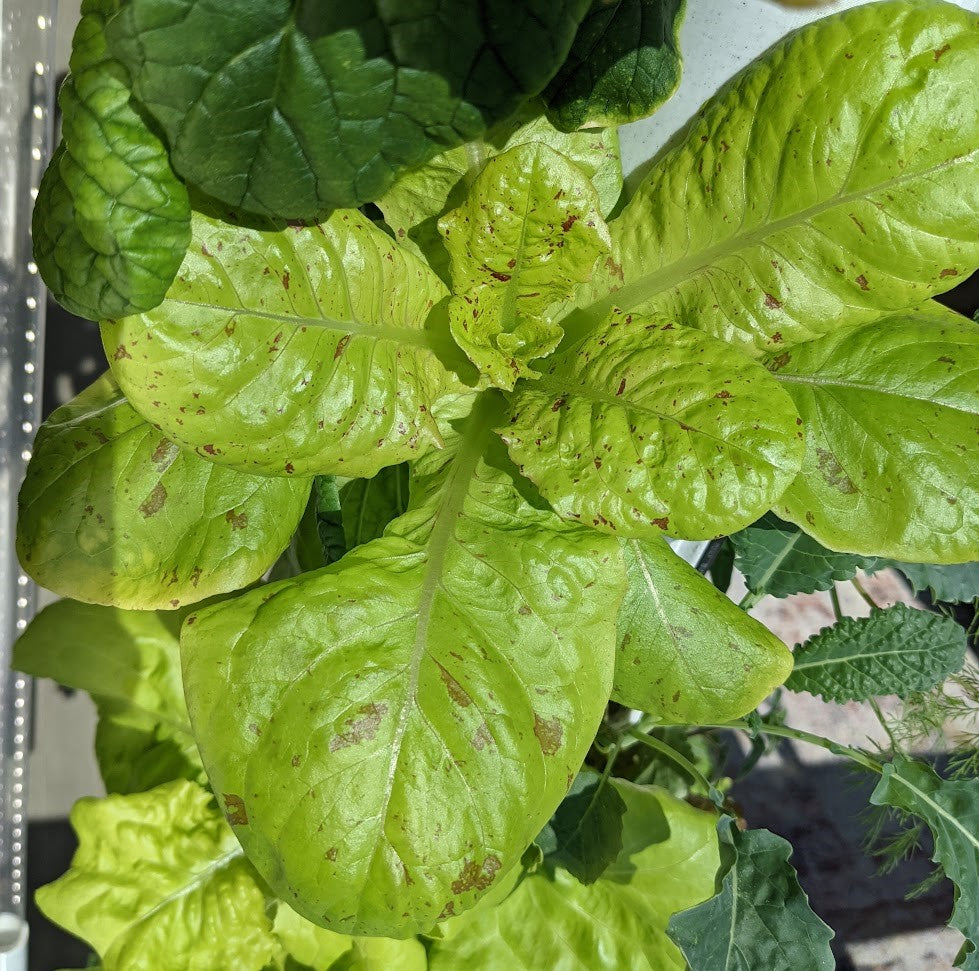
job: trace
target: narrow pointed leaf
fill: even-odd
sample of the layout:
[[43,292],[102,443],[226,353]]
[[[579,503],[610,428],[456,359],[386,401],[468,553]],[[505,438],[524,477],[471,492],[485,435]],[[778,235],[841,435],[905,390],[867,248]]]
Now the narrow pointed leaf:
[[526,877],[506,899],[493,908],[481,907],[447,924],[445,937],[430,944],[430,971],[456,971],[461,967],[486,971],[539,971],[544,968],[602,971],[685,971],[685,964],[676,946],[665,935],[670,914],[705,900],[712,892],[719,860],[714,815],[694,808],[662,791],[612,779],[612,785],[626,804],[622,850],[602,878],[589,885],[580,884],[570,873],[559,869],[551,877],[542,872]]
[[781,598],[800,593],[810,593],[831,589],[836,581],[852,579],[859,570],[873,571],[881,565],[876,558],[851,555],[828,550],[794,524],[783,521],[770,512],[759,521],[730,537],[735,551],[735,565],[744,575],[747,587],[751,592]]
[[34,257],[43,279],[57,300],[73,313],[94,320],[147,310],[161,302],[179,267],[190,238],[190,206],[186,189],[170,168],[166,147],[131,105],[128,74],[106,48],[105,23],[117,11],[119,0],[85,0],[74,38],[69,75],[59,92],[63,140],[43,176],[35,206],[33,224]]
[[182,611],[127,611],[64,599],[49,605],[36,616],[14,644],[13,667],[35,677],[49,677],[65,687],[89,692],[96,704],[100,718],[96,739],[96,752],[107,792],[139,792],[180,777],[204,783],[203,770],[191,730],[181,683],[178,640]]
[[464,204],[438,222],[449,254],[454,295],[449,304],[450,328],[457,343],[493,385],[511,390],[517,378],[535,376],[529,362],[552,353],[564,334],[554,316],[571,301],[578,287],[591,279],[596,262],[609,257],[610,241],[594,187],[573,163],[541,143],[517,146],[489,161],[471,188]]
[[940,865],[955,887],[955,905],[949,924],[963,933],[968,939],[955,965],[967,971],[979,970],[979,791],[975,779],[943,780],[927,765],[898,756],[893,763],[884,765],[882,778],[871,796],[872,804],[890,806],[918,817],[927,825],[934,839],[933,860]]
[[407,936],[466,909],[510,870],[556,808],[583,760],[609,697],[614,659],[614,617],[625,586],[616,543],[530,505],[515,488],[509,473],[481,459],[500,408],[484,397],[469,420],[460,446],[435,472],[415,479],[410,509],[377,539],[321,571],[265,588],[187,619],[182,634],[185,691],[205,765],[216,790],[233,807],[236,832],[261,874],[297,911],[315,922],[346,933]]
[[785,686],[794,691],[807,691],[831,701],[862,701],[875,696],[893,694],[904,697],[914,692],[930,690],[963,666],[967,644],[964,629],[949,617],[897,604],[885,610],[875,610],[866,618],[845,618],[809,638],[795,653],[795,667]]
[[321,225],[278,230],[230,224],[195,213],[193,241],[177,279],[163,304],[151,313],[103,324],[103,343],[117,379],[136,409],[174,440],[221,464],[265,475],[371,475],[384,466],[399,463],[439,440],[428,410],[444,373],[433,353],[434,339],[423,327],[430,310],[445,294],[443,286],[430,270],[359,213],[342,210]]
[[631,318],[626,335],[613,328],[608,337],[590,338],[570,351],[545,362],[543,379],[519,388],[513,397],[509,424],[500,430],[512,457],[560,515],[621,536],[656,538],[662,530],[686,539],[715,538],[745,526],[767,510],[794,477],[802,459],[803,443],[792,401],[759,365],[718,341],[694,330],[642,324]]
[[833,971],[836,965],[829,943],[834,934],[811,909],[790,861],[791,846],[783,839],[766,830],[739,831],[735,819],[725,816],[718,825],[723,851],[728,853],[727,868],[717,895],[699,905],[674,916],[669,923],[669,935],[680,947],[691,971],[757,971],[760,967],[772,971]]
[[111,40],[133,74],[135,93],[164,129],[178,173],[214,197],[257,213],[304,219],[336,206],[356,206],[380,197],[400,171],[419,165],[446,147],[481,137],[487,126],[512,114],[526,98],[539,92],[564,60],[589,0],[515,4],[508,0],[450,0],[435,6],[403,2],[289,3],[276,0],[131,0]]
[[973,13],[950,3],[890,0],[843,11],[796,31],[748,67],[704,107],[676,145],[658,160],[612,230],[620,250],[625,286],[584,313],[585,320],[596,326],[612,306],[699,328],[758,354],[772,352],[921,303],[924,298],[948,290],[979,266],[979,235],[972,231],[979,213],[979,38]]
[[270,479],[219,467],[179,448],[135,412],[110,376],[106,374],[73,400],[54,412],[40,428],[19,500],[17,552],[24,569],[47,590],[85,602],[139,609],[171,609],[253,583],[271,566],[298,524],[309,492],[309,479]]
[[67,874],[36,892],[38,907],[51,920],[87,942],[99,953],[104,971],[183,971],[195,967],[232,967],[246,971],[259,971],[272,959],[276,945],[265,908],[265,896],[228,825],[214,807],[210,793],[191,782],[178,781],[141,794],[79,800],[70,818],[80,843]]
[[891,557],[899,560],[955,563],[979,559],[979,487],[974,460],[979,414],[979,327],[964,317],[935,306],[822,338],[768,360],[768,366],[794,400],[805,423],[808,448],[802,470],[776,506],[777,513],[795,522],[824,546],[866,555]]
[[674,93],[680,81],[681,65],[678,36],[687,0],[592,0],[591,7],[580,27],[566,61],[544,92],[550,119],[562,130],[572,131],[581,127],[625,124],[650,115]]
[[619,642],[612,700],[655,716],[664,723],[695,724],[732,720],[754,710],[790,673],[793,657],[779,639],[738,607],[692,567],[671,551],[662,540],[643,542],[632,540],[622,543],[629,586],[618,620]]

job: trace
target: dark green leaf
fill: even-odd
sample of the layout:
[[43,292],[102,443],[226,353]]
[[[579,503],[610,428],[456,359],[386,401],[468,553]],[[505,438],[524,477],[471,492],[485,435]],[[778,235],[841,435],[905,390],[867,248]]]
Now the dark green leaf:
[[892,764],[884,765],[882,778],[871,796],[872,804],[890,806],[918,817],[926,823],[934,838],[933,860],[942,867],[955,886],[955,905],[949,924],[964,933],[968,940],[955,965],[969,971],[979,971],[979,834],[979,786],[974,779],[951,781],[943,780],[927,765],[898,756]]
[[407,463],[384,468],[371,479],[355,479],[347,482],[339,489],[346,548],[351,550],[381,536],[388,524],[406,511],[409,497],[409,467]]
[[766,830],[739,831],[735,820],[724,816],[717,825],[723,853],[727,849],[729,864],[718,894],[706,902],[675,915],[669,923],[669,936],[677,943],[693,971],[831,971],[836,967],[829,943],[834,934],[812,910],[790,862],[791,846],[783,839]]
[[567,60],[544,92],[550,120],[561,130],[571,131],[584,126],[602,126],[623,124],[649,115],[673,94],[680,81],[679,31],[685,9],[685,0],[592,0],[591,8],[579,28]]
[[916,593],[928,592],[933,600],[950,603],[969,602],[979,598],[979,563],[975,562],[950,565],[941,565],[895,562],[890,564],[904,575]]
[[714,585],[721,591],[726,593],[732,581],[735,557],[734,547],[730,538],[725,538],[710,565],[707,572]]
[[252,211],[286,218],[307,218],[339,206],[354,206],[380,197],[401,170],[417,166],[446,148],[480,137],[488,125],[513,113],[526,98],[540,91],[565,59],[589,0],[450,0],[437,4],[403,0],[347,0],[331,3],[278,0],[131,0],[109,35],[114,51],[131,68],[135,93],[164,128],[177,172],[217,199]]
[[930,690],[963,666],[967,644],[965,630],[949,617],[897,604],[889,609],[873,611],[868,618],[846,617],[809,638],[795,653],[795,666],[785,686],[794,691],[806,691],[835,702],[860,701],[880,695],[895,694],[903,698],[914,692]]
[[548,861],[567,870],[583,884],[594,883],[618,855],[622,849],[623,815],[627,808],[618,790],[608,781],[589,769],[579,773],[548,825],[544,842],[537,840]]
[[338,484],[334,476],[317,476],[314,480],[312,496],[315,502],[315,514],[316,532],[323,564],[327,565],[341,558],[348,548],[344,536],[342,510]]
[[861,569],[870,571],[875,569],[878,561],[874,558],[833,552],[825,548],[793,524],[786,523],[770,512],[756,523],[730,537],[735,551],[735,565],[744,575],[749,591],[779,597],[831,589],[835,581],[851,579]]
[[43,278],[57,300],[75,314],[96,320],[149,310],[161,302],[177,272],[190,239],[190,207],[186,189],[170,168],[166,148],[131,105],[127,74],[106,48],[105,25],[118,6],[118,0],[86,0],[73,42],[70,73],[59,94],[63,117],[63,142],[54,155],[40,185],[33,218],[34,257]]

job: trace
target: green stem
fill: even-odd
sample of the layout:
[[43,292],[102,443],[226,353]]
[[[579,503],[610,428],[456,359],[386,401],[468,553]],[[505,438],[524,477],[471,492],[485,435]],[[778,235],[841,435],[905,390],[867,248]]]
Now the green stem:
[[749,591],[738,603],[738,607],[746,611],[757,604],[764,598],[765,594],[761,592],[753,592]]
[[887,735],[893,750],[898,752],[898,747],[889,725],[876,699],[871,697],[868,701],[881,726]]
[[869,594],[857,578],[855,577],[850,581],[864,601],[868,603],[872,610],[878,609],[878,605]]
[[818,746],[832,753],[849,759],[867,769],[880,774],[882,770],[882,764],[864,752],[805,731],[787,726],[762,724],[754,726],[743,719],[726,723],[700,726],[695,727],[705,728],[737,730],[753,733],[758,731],[764,734],[805,742]]
[[641,743],[663,755],[685,770],[696,783],[703,788],[705,794],[711,794],[712,785],[696,766],[680,753],[654,736],[644,734],[634,728],[628,733],[634,738]]
[[835,582],[829,591],[829,592],[834,614],[837,621],[841,621],[843,616],[840,603],[839,596]]

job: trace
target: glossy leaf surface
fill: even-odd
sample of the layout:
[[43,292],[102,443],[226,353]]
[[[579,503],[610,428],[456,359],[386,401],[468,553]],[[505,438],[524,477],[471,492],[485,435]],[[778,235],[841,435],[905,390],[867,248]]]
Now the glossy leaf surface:
[[32,230],[35,260],[44,280],[57,300],[72,313],[95,320],[151,309],[162,300],[179,267],[190,239],[190,206],[186,189],[170,168],[166,146],[131,105],[128,74],[107,49],[104,26],[120,5],[118,0],[85,0],[74,37],[69,76],[59,91],[63,140],[49,163],[37,195]]
[[210,793],[191,782],[179,781],[139,794],[78,801],[70,818],[80,842],[67,874],[36,892],[38,907],[51,920],[88,942],[101,957],[104,971],[185,971],[189,968],[235,967],[244,971],[260,971],[276,952],[264,895],[230,828],[214,807]]
[[266,475],[371,475],[384,466],[401,462],[440,440],[427,409],[444,372],[433,353],[434,339],[423,328],[430,309],[445,295],[444,287],[431,271],[358,212],[341,211],[321,225],[278,230],[230,224],[195,213],[193,241],[180,272],[164,303],[151,313],[103,324],[103,343],[117,379],[135,407],[173,439],[215,462]]
[[724,817],[718,825],[726,869],[719,893],[707,901],[670,919],[669,936],[678,944],[692,971],[756,971],[759,967],[777,971],[832,971],[837,966],[829,944],[834,934],[812,910],[790,862],[791,844],[766,830],[740,831],[732,817]]
[[528,97],[539,92],[564,60],[589,0],[519,3],[508,0],[450,0],[439,5],[352,0],[329,4],[277,0],[131,0],[112,37],[114,49],[133,73],[135,93],[164,128],[178,173],[217,199],[261,214],[304,219],[338,206],[356,206],[380,197],[401,170],[422,164],[442,149],[480,137],[488,125],[509,116]]
[[681,66],[679,32],[686,0],[592,0],[590,10],[579,28],[567,59],[544,93],[550,119],[561,129],[570,131],[585,126],[601,126],[625,124],[650,115],[673,94],[680,81]]
[[890,0],[843,11],[793,33],[741,73],[703,108],[677,145],[659,159],[612,230],[620,246],[625,286],[585,315],[596,326],[611,306],[702,329],[756,353],[777,353],[795,344],[920,303],[924,298],[949,289],[979,266],[979,237],[972,231],[979,209],[979,39],[974,14],[949,3]]
[[936,306],[834,334],[767,360],[768,367],[791,395],[806,425],[807,450],[802,469],[775,509],[829,548],[911,561],[953,563],[979,559],[979,485],[974,460],[979,419],[979,328],[972,321]]
[[506,900],[494,908],[479,908],[447,925],[445,939],[434,941],[430,950],[430,971],[455,971],[460,968],[478,968],[482,971],[580,971],[684,971],[684,960],[665,932],[670,914],[700,902],[712,893],[719,860],[714,815],[694,808],[659,789],[643,788],[617,779],[612,783],[627,805],[622,851],[600,880],[586,887],[564,870],[556,870],[552,877],[542,873],[526,877]]
[[301,516],[309,490],[309,479],[269,479],[219,467],[179,448],[135,412],[109,375],[105,375],[72,401],[53,412],[40,429],[20,496],[16,551],[25,570],[43,586],[59,594],[87,602],[137,609],[170,609],[247,585],[260,577],[282,551]]
[[96,704],[100,718],[96,738],[96,751],[106,791],[124,793],[143,791],[180,777],[204,783],[203,770],[190,726],[181,684],[178,635],[182,612],[127,611],[64,599],[49,605],[36,616],[15,643],[12,662],[15,669],[36,677],[51,678],[67,688],[89,692]]
[[457,453],[441,457],[441,468],[415,479],[410,509],[378,538],[324,570],[265,588],[187,619],[182,634],[185,691],[205,765],[216,790],[236,808],[236,832],[264,878],[305,917],[337,931],[406,936],[469,907],[516,863],[563,798],[590,744],[611,689],[615,613],[623,593],[622,563],[615,542],[530,505],[514,487],[510,474],[481,460],[498,407],[485,397],[470,419]]
[[711,538],[734,531],[754,520],[775,501],[795,475],[802,458],[803,443],[792,401],[758,364],[701,332],[628,319],[624,333],[613,326],[608,336],[592,338],[543,364],[544,378],[516,389],[509,423],[500,430],[513,459],[560,515],[624,537],[656,537],[661,530],[686,539]]
[[632,540],[622,543],[629,586],[619,617],[619,642],[612,700],[655,716],[662,722],[680,724],[714,723],[736,719],[757,707],[790,673],[793,659],[783,643],[764,626],[750,617],[660,540],[645,542]]
[[448,307],[452,337],[494,386],[511,389],[518,378],[535,376],[529,362],[552,353],[563,336],[563,329],[552,317],[570,302],[578,288],[590,280],[597,261],[610,258],[610,241],[593,185],[569,160],[540,143],[516,147],[489,161],[472,186],[464,204],[438,221],[450,259],[453,295]]
[[794,691],[807,691],[835,702],[862,701],[875,696],[893,694],[904,697],[914,692],[930,690],[962,667],[967,646],[965,631],[950,617],[896,604],[885,610],[875,610],[866,618],[844,618],[814,635],[795,651],[795,667],[785,686]]

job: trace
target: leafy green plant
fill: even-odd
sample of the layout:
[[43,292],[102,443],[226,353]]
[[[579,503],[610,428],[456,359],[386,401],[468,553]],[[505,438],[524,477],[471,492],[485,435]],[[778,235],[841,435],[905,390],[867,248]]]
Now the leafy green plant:
[[[59,299],[99,319],[111,373],[51,417],[40,433],[22,494],[17,548],[31,576],[69,598],[41,613],[16,645],[17,668],[90,691],[100,707],[98,750],[110,796],[75,808],[80,847],[68,873],[38,895],[43,911],[90,943],[107,971],[215,966],[254,969],[598,967],[678,970],[831,968],[830,931],[811,910],[779,836],[742,828],[706,731],[725,728],[761,740],[788,737],[825,747],[881,779],[872,798],[934,831],[936,861],[957,888],[953,925],[968,936],[960,966],[976,969],[977,790],[973,778],[944,779],[906,753],[851,750],[755,711],[776,686],[857,701],[932,694],[963,664],[966,634],[946,619],[898,608],[839,623],[793,653],[742,609],[764,596],[827,589],[862,570],[910,560],[915,583],[942,584],[979,555],[979,505],[971,465],[979,408],[979,330],[929,299],[979,267],[979,29],[974,15],[933,0],[891,0],[827,18],[790,36],[725,86],[622,199],[615,130],[560,130],[629,119],[656,106],[676,84],[678,3],[447,4],[440,18],[416,5],[87,0],[63,107],[79,91],[90,123],[108,103],[125,124],[67,127],[34,212],[39,265]],[[751,591],[737,606],[671,550],[663,534],[694,541],[727,536]],[[129,160],[118,180],[76,179],[72,167],[92,158]],[[634,17],[650,30],[624,51]]]

